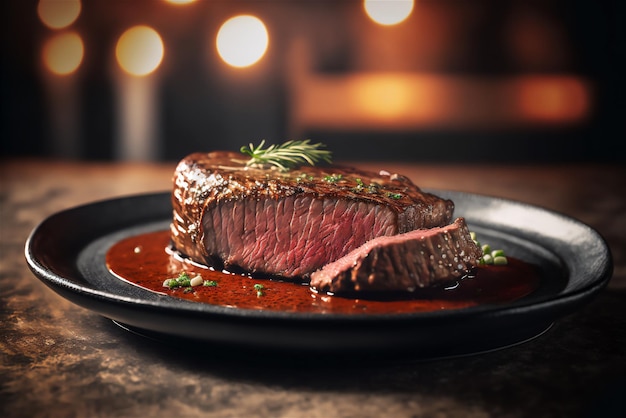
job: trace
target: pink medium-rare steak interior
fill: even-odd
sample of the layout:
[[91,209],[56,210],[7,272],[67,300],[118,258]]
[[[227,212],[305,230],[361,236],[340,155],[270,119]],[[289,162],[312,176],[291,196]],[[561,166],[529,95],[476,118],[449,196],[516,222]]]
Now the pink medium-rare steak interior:
[[204,217],[205,245],[208,253],[217,255],[227,267],[236,266],[253,273],[259,272],[288,277],[305,275],[320,268],[330,260],[336,260],[374,237],[397,234],[397,215],[385,206],[343,199],[319,199],[308,196],[293,195],[282,199],[233,200],[208,208]]

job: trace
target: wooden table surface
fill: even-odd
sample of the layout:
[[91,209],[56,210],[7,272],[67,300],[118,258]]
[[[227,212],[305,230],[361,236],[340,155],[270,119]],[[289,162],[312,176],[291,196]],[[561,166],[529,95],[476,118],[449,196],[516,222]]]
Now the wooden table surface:
[[403,173],[423,187],[459,190],[515,199],[555,210],[583,221],[599,231],[609,243],[614,261],[614,274],[607,288],[581,309],[557,322],[547,333],[527,343],[489,353],[431,361],[371,362],[356,366],[314,367],[243,362],[203,353],[188,353],[126,332],[112,322],[57,295],[35,278],[26,265],[23,248],[28,234],[44,218],[60,210],[96,200],[138,193],[169,190],[174,164],[130,164],[65,162],[44,160],[0,160],[0,417],[419,417],[524,417],[623,416],[626,406],[623,396],[626,391],[626,167],[617,166],[521,166],[421,165],[385,163],[353,163],[362,167]]

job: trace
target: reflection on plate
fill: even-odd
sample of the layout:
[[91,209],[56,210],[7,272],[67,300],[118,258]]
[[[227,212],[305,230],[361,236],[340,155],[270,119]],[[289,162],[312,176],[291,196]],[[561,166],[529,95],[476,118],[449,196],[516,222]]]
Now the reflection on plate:
[[170,196],[168,192],[125,197],[92,203],[63,211],[48,217],[34,229],[27,241],[25,251],[28,264],[35,276],[65,298],[114,321],[130,331],[152,338],[268,350],[310,352],[404,351],[417,358],[430,358],[486,351],[519,343],[541,334],[561,317],[574,311],[587,302],[607,284],[612,272],[612,259],[606,243],[596,231],[579,221],[548,210],[509,200],[451,191],[431,190],[441,196],[455,200],[455,215],[465,217],[470,228],[494,246],[505,249],[507,254],[539,266],[543,280],[541,287],[531,295],[506,305],[484,305],[461,309],[419,313],[372,315],[310,314],[274,311],[247,310],[192,302],[154,293],[119,280],[106,269],[105,258],[108,249],[119,240],[137,234],[167,228],[171,214]]

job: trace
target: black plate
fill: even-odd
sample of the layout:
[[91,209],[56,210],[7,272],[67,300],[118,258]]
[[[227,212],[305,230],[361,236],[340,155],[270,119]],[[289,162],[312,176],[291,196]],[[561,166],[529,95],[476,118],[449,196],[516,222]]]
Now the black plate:
[[170,193],[138,195],[97,202],[62,211],[47,218],[34,229],[26,242],[25,253],[28,264],[35,276],[68,300],[113,320],[128,330],[155,338],[215,345],[296,352],[355,352],[406,351],[418,359],[465,354],[495,349],[522,342],[541,334],[559,318],[574,311],[605,287],[612,273],[611,254],[603,238],[590,227],[572,218],[534,206],[499,198],[449,191],[433,190],[436,194],[455,200],[455,215],[465,217],[471,230],[495,247],[504,248],[507,254],[539,266],[543,280],[540,288],[530,296],[506,305],[486,305],[462,309],[420,313],[372,315],[310,314],[239,309],[193,302],[157,294],[127,283],[109,273],[105,264],[105,254],[112,245],[121,239],[135,234],[167,228],[171,214]]

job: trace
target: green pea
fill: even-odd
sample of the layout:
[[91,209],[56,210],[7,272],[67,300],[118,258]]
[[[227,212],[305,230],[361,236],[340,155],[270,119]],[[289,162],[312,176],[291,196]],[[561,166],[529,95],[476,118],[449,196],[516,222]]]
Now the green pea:
[[499,250],[495,250],[491,251],[491,253],[492,257],[505,256],[504,251],[501,249],[497,249]]
[[508,263],[508,259],[504,256],[497,256],[493,258],[493,264],[496,265],[507,265]]

